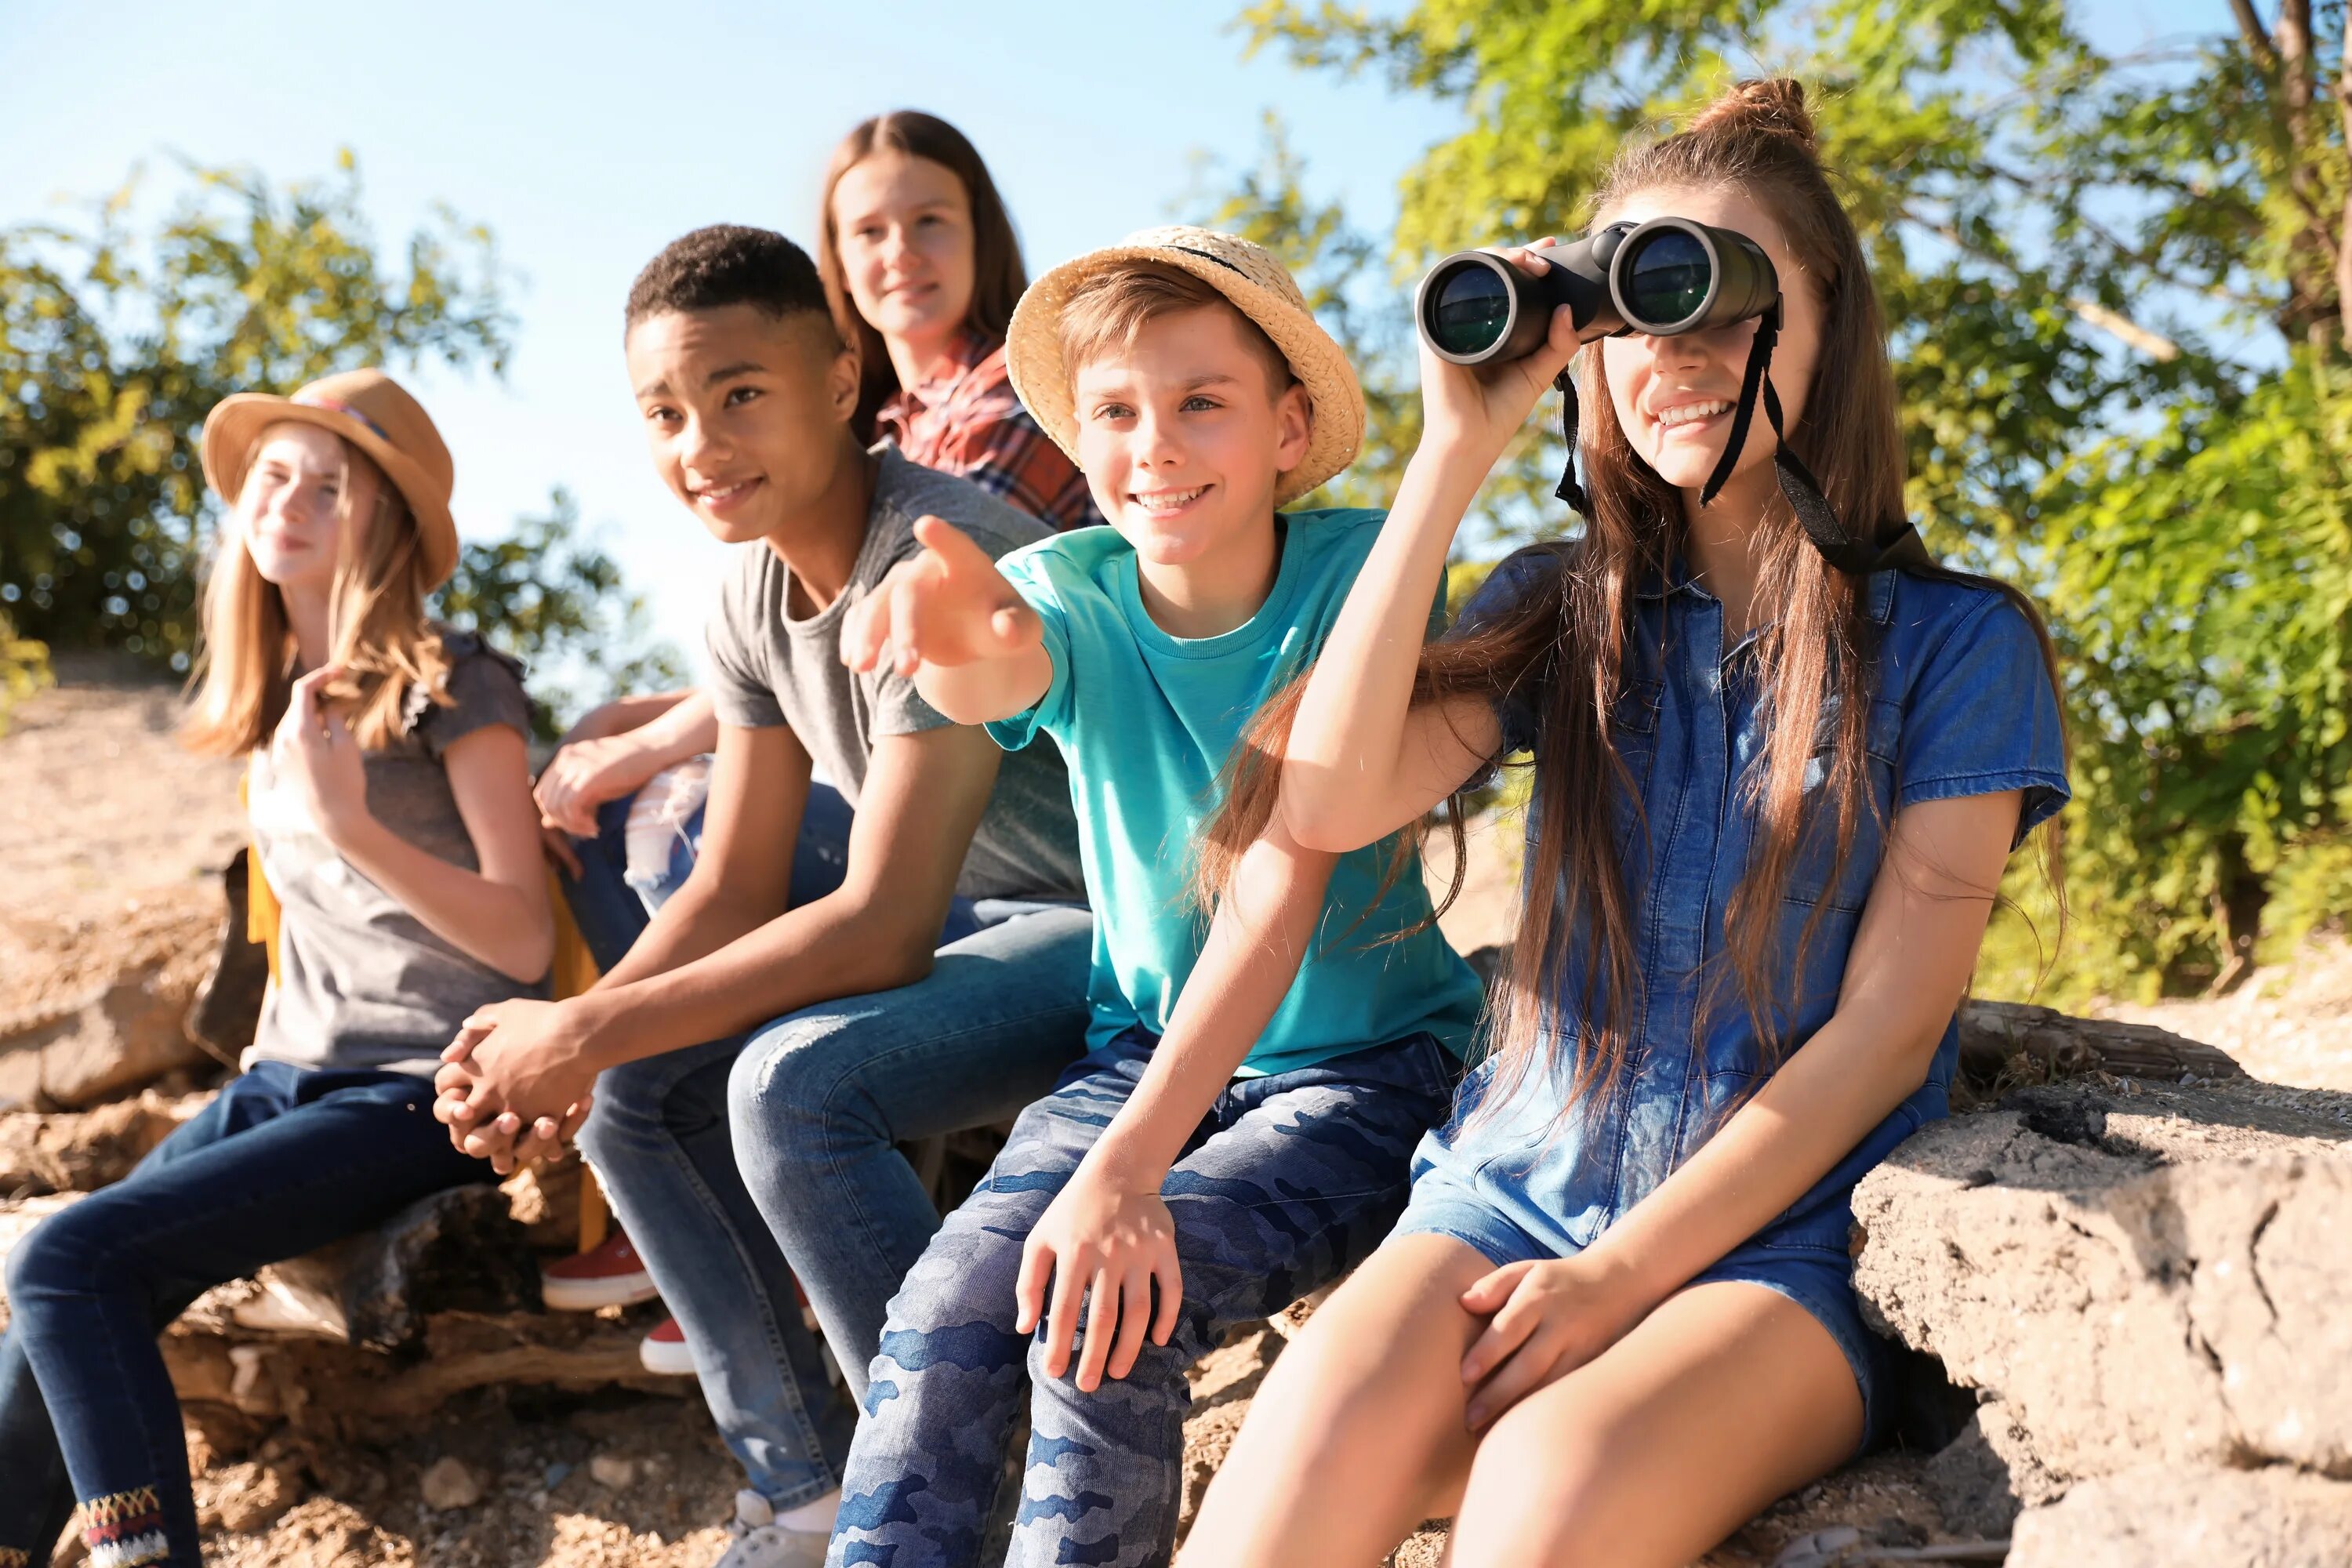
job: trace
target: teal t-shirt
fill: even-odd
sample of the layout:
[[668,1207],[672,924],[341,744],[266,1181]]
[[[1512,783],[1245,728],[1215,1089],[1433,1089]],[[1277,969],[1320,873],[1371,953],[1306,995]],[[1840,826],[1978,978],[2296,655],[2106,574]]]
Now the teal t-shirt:
[[[1246,720],[1315,656],[1375,540],[1384,513],[1347,509],[1287,514],[1276,585],[1253,619],[1227,634],[1195,640],[1172,637],[1151,620],[1140,598],[1135,552],[1112,527],[1079,529],[1025,546],[999,562],[1000,570],[1040,615],[1053,668],[1051,686],[1034,709],[987,726],[1000,744],[1017,751],[1042,729],[1059,744],[1067,763],[1087,886],[1097,921],[1089,992],[1091,1047],[1136,1025],[1163,1034],[1206,935],[1206,923],[1184,900],[1192,847],[1216,803],[1216,780]],[[1399,942],[1380,941],[1427,920],[1432,908],[1416,858],[1381,896],[1384,851],[1375,845],[1340,858],[1315,941],[1287,995],[1241,1068],[1242,1077],[1284,1072],[1426,1029],[1458,1055],[1465,1050],[1482,1002],[1478,981],[1433,925]]]

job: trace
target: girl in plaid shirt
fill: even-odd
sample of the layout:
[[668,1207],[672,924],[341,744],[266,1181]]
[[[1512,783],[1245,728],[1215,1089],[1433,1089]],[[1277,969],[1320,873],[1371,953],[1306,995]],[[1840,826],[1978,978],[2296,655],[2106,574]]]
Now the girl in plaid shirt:
[[1061,531],[1102,523],[1081,474],[1023,408],[1009,382],[1003,348],[1005,326],[1027,281],[1017,238],[985,165],[965,136],[945,121],[920,111],[900,110],[863,121],[836,147],[825,180],[820,262],[842,334],[862,350],[865,382],[860,416],[872,418],[872,435],[891,440],[908,459],[968,479]]

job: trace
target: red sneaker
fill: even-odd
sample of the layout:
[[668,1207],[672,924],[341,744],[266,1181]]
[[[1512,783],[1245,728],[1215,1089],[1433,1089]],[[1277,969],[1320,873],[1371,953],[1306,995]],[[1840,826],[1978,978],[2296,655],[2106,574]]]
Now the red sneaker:
[[665,1375],[693,1375],[696,1370],[680,1325],[674,1317],[667,1317],[641,1341],[639,1350],[641,1363],[648,1372]]
[[587,1311],[609,1306],[624,1306],[652,1299],[659,1293],[656,1286],[625,1234],[616,1229],[594,1249],[561,1259],[542,1268],[542,1294],[545,1306],[553,1310]]

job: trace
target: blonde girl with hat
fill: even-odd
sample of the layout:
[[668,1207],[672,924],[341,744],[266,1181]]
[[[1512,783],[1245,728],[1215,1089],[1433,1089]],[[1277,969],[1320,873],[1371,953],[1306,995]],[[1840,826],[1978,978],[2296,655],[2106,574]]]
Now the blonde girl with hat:
[[184,736],[196,750],[247,756],[251,836],[281,911],[272,978],[242,1074],[120,1183],[42,1222],[8,1257],[9,1331],[0,1348],[0,1567],[45,1562],[73,1513],[96,1568],[201,1562],[179,1410],[155,1336],[205,1289],[376,1225],[431,1192],[489,1177],[488,1167],[455,1151],[430,1110],[438,1053],[473,1007],[539,988],[554,942],[524,747],[529,716],[517,667],[471,635],[427,621],[423,603],[457,561],[448,452],[424,410],[393,380],[371,369],[321,379],[288,398],[241,394],[206,420],[203,453],[207,479],[228,505],[205,602],[203,673]]
[[938,1232],[893,1300],[846,1469],[830,1562],[940,1568],[975,1562],[1024,1406],[1030,1433],[1010,1563],[1164,1563],[1178,1518],[1187,1367],[1234,1324],[1278,1312],[1362,1258],[1402,1207],[1411,1146],[1442,1113],[1478,1006],[1475,979],[1437,932],[1417,865],[1369,851],[1341,858],[1304,849],[1276,830],[1241,848],[1213,920],[1188,900],[1192,854],[1243,724],[1312,655],[1381,531],[1381,514],[1294,504],[1354,458],[1364,418],[1356,376],[1276,258],[1237,237],[1182,226],[1147,232],[1053,270],[1025,294],[1010,329],[1011,373],[1028,407],[1077,460],[1111,525],[1039,541],[996,563],[936,518],[918,526],[927,553],[896,569],[844,628],[853,667],[891,659],[935,708],[1017,750],[1046,736],[1066,757],[1096,933],[1086,1055],[1019,1118],[988,1179]]
[[[1624,151],[1597,197],[1596,225],[1676,218],[1744,235],[1771,261],[1780,300],[1761,316],[1684,333],[1619,332],[1584,347],[1580,378],[1589,509],[1583,533],[1506,560],[1444,641],[1423,646],[1419,621],[1470,499],[1578,345],[1568,307],[1528,357],[1481,374],[1423,353],[1425,431],[1381,538],[1309,679],[1252,735],[1281,764],[1235,795],[1211,837],[1248,837],[1273,817],[1303,840],[1338,850],[1394,833],[1514,753],[1532,753],[1524,920],[1497,994],[1492,1041],[1447,1121],[1415,1151],[1413,1198],[1389,1240],[1319,1311],[1270,1373],[1189,1536],[1184,1561],[1208,1568],[1377,1564],[1425,1517],[1454,1519],[1447,1562],[1494,1568],[1570,1563],[1674,1568],[1874,1440],[1892,1404],[1881,1344],[1857,1307],[1850,1251],[1853,1184],[1946,1105],[1958,1048],[1955,1018],[2011,852],[2068,798],[2065,756],[2050,645],[2032,605],[2011,588],[1932,565],[1904,519],[1904,447],[1885,332],[1864,250],[1821,163],[1800,85],[1769,79],[1738,84],[1675,134]],[[1769,424],[1734,417],[1768,384]],[[1514,256],[1530,274],[1549,266],[1542,245]]]

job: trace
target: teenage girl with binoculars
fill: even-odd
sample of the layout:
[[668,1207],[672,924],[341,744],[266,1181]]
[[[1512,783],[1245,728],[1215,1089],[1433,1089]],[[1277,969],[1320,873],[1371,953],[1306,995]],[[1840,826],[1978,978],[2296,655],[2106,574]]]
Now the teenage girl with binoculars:
[[[1858,1316],[1848,1250],[1853,1184],[1946,1104],[1963,994],[2008,857],[2068,795],[2053,664],[2032,605],[2004,586],[1933,566],[1903,521],[1904,454],[1882,319],[1855,229],[1826,182],[1799,86],[1761,80],[1736,86],[1678,134],[1621,154],[1596,203],[1611,245],[1513,251],[1517,297],[1566,299],[1529,353],[1480,363],[1478,334],[1423,313],[1425,437],[1317,668],[1259,718],[1252,740],[1282,764],[1239,781],[1213,832],[1247,844],[1277,810],[1298,843],[1344,852],[1399,832],[1518,752],[1533,753],[1524,921],[1496,992],[1492,1047],[1415,1155],[1413,1197],[1397,1228],[1276,1364],[1191,1532],[1184,1561],[1226,1568],[1298,1562],[1375,1564],[1425,1517],[1454,1516],[1449,1562],[1489,1567],[1574,1562],[1673,1568],[1871,1441],[1887,1416],[1880,1344]],[[1583,491],[1584,530],[1506,560],[1444,642],[1421,637],[1454,531],[1488,470],[1581,343]],[[1664,226],[1690,239],[1655,253],[1685,268],[1688,300],[1654,320],[1660,278],[1630,275],[1634,241]],[[1551,270],[1615,282],[1605,307]]]

